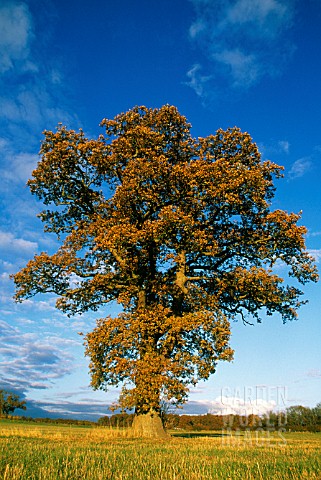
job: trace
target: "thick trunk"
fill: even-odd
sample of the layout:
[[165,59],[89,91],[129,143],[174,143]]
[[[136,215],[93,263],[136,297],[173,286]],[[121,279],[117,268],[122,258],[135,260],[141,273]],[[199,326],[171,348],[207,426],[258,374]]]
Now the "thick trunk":
[[138,437],[153,438],[161,438],[165,439],[170,437],[165,431],[160,417],[158,413],[152,411],[144,414],[136,414],[133,421],[132,428],[134,435]]

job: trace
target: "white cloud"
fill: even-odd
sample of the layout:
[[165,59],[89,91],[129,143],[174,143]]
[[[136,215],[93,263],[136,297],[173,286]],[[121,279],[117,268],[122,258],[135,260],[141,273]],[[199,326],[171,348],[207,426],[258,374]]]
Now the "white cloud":
[[189,34],[192,39],[193,39],[201,32],[206,29],[206,25],[203,20],[198,20],[198,21],[192,24],[189,30]]
[[0,364],[4,377],[8,380],[14,381],[15,385],[21,388],[47,388],[52,379],[60,378],[71,372],[74,366],[74,358],[72,354],[66,350],[68,346],[74,346],[72,342],[65,341],[54,335],[49,336],[41,339],[36,332],[29,332],[23,333],[18,327],[12,327],[6,322],[0,320],[0,357],[2,357]]
[[[24,128],[28,127],[40,132],[43,129],[49,126],[54,126],[61,122],[67,124],[71,123],[74,117],[62,109],[56,107],[57,101],[52,94],[54,89],[49,88],[49,81],[51,84],[51,79],[44,78],[43,80],[39,79],[34,79],[29,85],[21,86],[15,91],[10,92],[5,96],[0,97],[0,118],[5,121],[19,124],[24,123]],[[57,86],[60,86],[58,80],[53,83]],[[55,77],[58,78],[58,73],[56,72]]]
[[[235,88],[247,88],[256,83],[264,76],[274,76],[285,65],[287,60],[293,52],[294,46],[283,36],[292,24],[294,0],[219,0],[215,2],[203,0],[191,0],[195,7],[196,17],[189,30],[190,40],[198,45],[206,59],[202,67],[207,69],[209,73],[208,77],[223,85],[231,84]],[[204,95],[204,88],[195,88],[195,82],[189,82],[199,96]],[[208,82],[205,88],[209,89],[212,85]]]
[[22,152],[12,158],[12,165],[15,170],[14,174],[17,179],[18,177],[21,181],[26,182],[31,176],[32,172],[36,166],[39,159],[38,155]]
[[1,138],[0,136],[0,147],[1,151],[3,151],[7,149],[9,144],[9,143],[5,138]]
[[2,97],[0,99],[1,117],[4,118],[9,121],[14,121],[20,117],[21,112],[18,105],[17,105],[15,101],[10,98],[6,98]]
[[[45,312],[52,312],[56,313],[57,311],[55,307],[55,300],[56,299],[52,298],[48,300],[46,300],[48,301],[27,299],[23,301],[23,305],[30,310],[34,311]],[[49,323],[49,325],[53,321],[51,317]]]
[[254,84],[257,80],[260,74],[260,68],[257,61],[256,56],[252,54],[247,55],[237,48],[233,50],[226,50],[219,52],[213,54],[213,58],[220,63],[228,67],[229,71],[231,75],[234,80],[232,85],[236,86],[240,85],[244,87]]
[[280,140],[278,143],[278,144],[280,151],[285,153],[288,154],[290,149],[290,145],[288,141],[284,140]]
[[26,183],[31,176],[32,172],[36,166],[38,159],[38,155],[22,152],[14,154],[15,153],[11,152],[3,156],[3,166],[0,170],[2,180],[4,180],[15,183],[20,182]]
[[227,29],[235,25],[239,26],[243,25],[248,27],[248,24],[251,24],[251,28],[254,28],[260,36],[266,36],[270,37],[275,35],[278,29],[289,16],[289,12],[286,3],[274,0],[237,0],[236,2],[227,8],[225,17],[220,24],[220,29]]
[[11,270],[16,267],[15,266],[13,263],[5,261],[1,259],[0,260],[0,267],[5,268],[3,269],[7,269],[11,271],[13,271]]
[[308,249],[307,252],[314,258],[317,263],[321,261],[321,249]]
[[[66,86],[58,61],[52,56],[43,57],[43,50],[46,46],[42,29],[46,28],[43,21],[34,24],[32,15],[24,1],[13,0],[0,7],[0,75],[0,107],[0,114],[1,130],[7,138],[14,138],[11,148],[14,152],[24,149],[27,144],[27,150],[35,153],[38,149],[41,132],[45,129],[53,129],[60,122],[66,124],[79,123],[69,106],[69,98],[66,94]],[[33,42],[33,38],[42,38],[41,42]]]
[[312,165],[311,159],[308,157],[303,157],[303,158],[296,160],[293,164],[289,172],[289,175],[290,179],[293,179],[301,177],[308,171],[311,169]]
[[6,272],[4,272],[0,274],[0,279],[5,282],[8,283],[6,282],[10,282],[10,274]]
[[26,253],[33,253],[37,250],[38,244],[34,242],[20,238],[15,238],[12,233],[0,231],[0,250],[14,251]]
[[[291,147],[290,143],[286,140],[277,140],[273,139],[268,143],[264,144],[260,143],[258,145],[260,151],[263,159],[275,159],[275,157],[279,157],[284,158],[284,155],[288,155],[290,152],[290,147]],[[282,161],[281,165],[283,163],[283,159]]]
[[58,85],[62,83],[62,74],[59,70],[55,69],[53,69],[50,74],[50,78],[52,83]]
[[16,317],[16,323],[25,327],[26,326],[35,325],[36,322],[33,320],[28,319],[30,318],[20,317]]
[[207,401],[206,403],[208,407],[208,412],[217,415],[228,415],[232,414],[237,415],[248,415],[252,414],[257,415],[262,415],[267,413],[275,409],[276,405],[276,400],[266,400],[261,398],[257,398],[254,400],[246,400],[242,398],[238,397],[227,397],[222,396],[217,398],[213,401]]
[[0,72],[3,73],[14,68],[16,61],[24,61],[24,69],[30,69],[33,65],[30,61],[26,61],[29,54],[29,45],[32,34],[32,24],[31,17],[26,4],[23,3],[0,6],[0,29],[1,33],[0,38]]
[[206,83],[212,78],[209,76],[202,76],[200,72],[201,68],[200,64],[196,64],[192,66],[192,68],[187,72],[187,76],[189,80],[189,81],[185,83],[192,88],[196,93],[197,95],[202,97],[204,95]]

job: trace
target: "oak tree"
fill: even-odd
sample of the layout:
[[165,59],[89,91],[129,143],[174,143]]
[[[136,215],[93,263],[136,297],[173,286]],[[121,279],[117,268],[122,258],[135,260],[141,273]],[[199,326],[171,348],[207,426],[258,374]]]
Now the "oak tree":
[[59,125],[56,132],[45,130],[40,161],[28,183],[31,190],[47,207],[40,215],[47,231],[56,233],[62,245],[54,255],[43,252],[36,256],[15,276],[17,301],[39,293],[52,292],[58,296],[57,308],[71,315],[97,309],[114,300],[122,305],[122,313],[114,318],[110,316],[98,320],[96,328],[85,336],[86,353],[90,359],[91,383],[96,390],[121,385],[120,406],[136,411],[134,425],[143,425],[142,418],[155,425],[159,418],[161,398],[179,404],[186,400],[190,386],[214,373],[218,360],[231,360],[233,352],[229,346],[230,321],[239,318],[249,324],[251,317],[260,322],[262,315],[280,314],[284,321],[296,318],[302,292],[295,284],[286,285],[274,267],[283,263],[285,273],[302,284],[317,280],[316,268],[305,247],[305,227],[297,225],[301,215],[270,209],[275,190],[274,180],[282,175],[282,167],[268,161],[262,161],[258,148],[249,135],[236,128],[221,130],[204,138],[192,138],[190,125],[174,106],[166,105],[158,109],[136,107],[111,119],[104,119],[101,124],[106,131],[96,139],[88,139],[82,131],[76,132]]

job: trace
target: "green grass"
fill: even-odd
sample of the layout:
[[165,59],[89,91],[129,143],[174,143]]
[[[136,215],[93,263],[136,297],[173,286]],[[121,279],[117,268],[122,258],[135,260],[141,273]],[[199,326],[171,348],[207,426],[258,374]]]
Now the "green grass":
[[161,480],[250,479],[282,480],[293,479],[321,480],[321,434],[306,433],[270,434],[266,432],[253,432],[235,436],[223,435],[219,432],[188,434],[183,432],[167,441],[146,440],[131,438],[128,430],[118,430],[100,427],[84,427],[64,425],[40,425],[0,421],[0,478],[6,480],[17,479],[52,480],[56,479],[87,480],[111,479],[116,480]]

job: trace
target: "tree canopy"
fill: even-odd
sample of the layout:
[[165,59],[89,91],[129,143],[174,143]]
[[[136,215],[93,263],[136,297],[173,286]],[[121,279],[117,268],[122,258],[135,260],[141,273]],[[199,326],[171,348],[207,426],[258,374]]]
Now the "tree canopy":
[[12,393],[2,389],[0,389],[0,414],[3,415],[7,415],[14,412],[17,408],[18,409],[26,410],[26,401],[22,400],[20,400],[19,395]]
[[162,394],[170,401],[181,403],[187,399],[189,385],[214,373],[218,360],[231,360],[233,352],[229,346],[230,321],[239,318],[249,324],[252,318],[261,321],[263,315],[280,314],[284,322],[296,318],[302,292],[293,282],[286,284],[274,266],[283,264],[285,274],[302,284],[317,280],[316,267],[305,246],[306,227],[298,225],[300,215],[270,208],[275,191],[274,180],[282,176],[282,167],[263,159],[249,134],[234,127],[203,138],[193,138],[190,125],[174,106],[166,105],[158,109],[136,107],[111,119],[104,119],[101,124],[106,134],[89,140],[82,131],[77,132],[60,125],[55,132],[45,130],[40,161],[28,183],[31,190],[47,207],[40,215],[46,231],[56,233],[62,245],[54,255],[43,252],[36,256],[14,277],[17,288],[16,297],[18,301],[39,293],[52,292],[58,295],[57,308],[71,315],[97,309],[115,300],[123,306],[123,314],[98,320],[96,328],[85,336],[86,353],[89,357],[93,388],[105,388],[122,384],[121,406],[135,409],[137,413],[158,412]]

